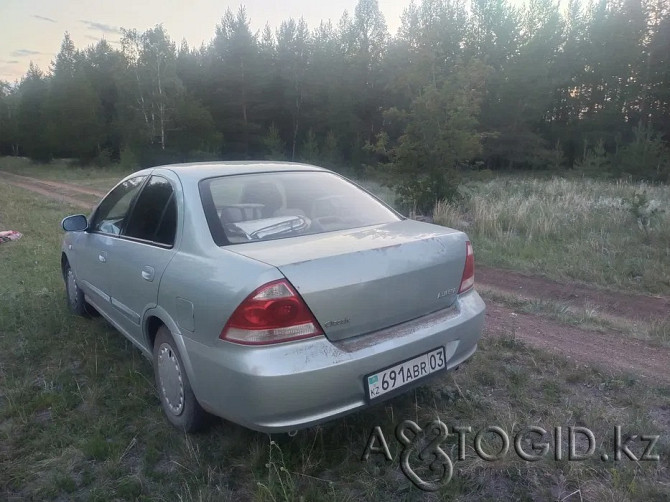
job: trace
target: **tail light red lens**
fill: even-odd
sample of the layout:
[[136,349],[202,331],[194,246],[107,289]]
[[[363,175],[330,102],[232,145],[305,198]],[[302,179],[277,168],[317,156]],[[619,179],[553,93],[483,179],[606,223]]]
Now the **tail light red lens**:
[[459,289],[459,294],[467,291],[474,286],[474,258],[473,249],[470,241],[466,241],[466,259],[461,282]]
[[221,333],[220,338],[232,342],[249,345],[257,345],[278,343],[307,338],[324,334],[322,329],[303,300],[290,284],[285,280],[278,280],[262,286],[249,295],[237,308],[232,315]]

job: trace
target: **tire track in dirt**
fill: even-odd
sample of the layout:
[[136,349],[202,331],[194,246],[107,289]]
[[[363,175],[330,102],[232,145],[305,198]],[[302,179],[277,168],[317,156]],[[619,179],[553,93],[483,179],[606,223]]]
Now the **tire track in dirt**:
[[[640,340],[628,338],[623,333],[604,333],[587,330],[553,321],[543,316],[516,312],[504,306],[488,300],[484,336],[513,336],[536,348],[550,352],[577,362],[595,365],[606,371],[631,373],[650,382],[666,385],[670,385],[670,348],[651,346]],[[478,266],[476,272],[476,282],[527,299],[539,299],[559,301],[586,308],[595,308],[606,314],[626,319],[647,321],[666,318],[670,315],[670,299],[636,294],[627,294],[599,289],[586,285],[561,283],[541,277],[526,275],[522,273]],[[104,196],[102,192],[61,182],[47,181],[1,172],[0,177],[11,184],[51,198],[89,209],[94,205],[77,198],[77,196]]]
[[0,176],[3,176],[18,183],[23,183],[27,185],[33,185],[37,187],[59,189],[66,192],[66,195],[84,194],[94,196],[100,198],[106,194],[100,191],[89,188],[56,181],[37,179],[2,171],[0,171]]
[[53,189],[44,188],[34,183],[30,183],[20,182],[5,178],[3,178],[6,183],[15,186],[34,192],[49,198],[54,199],[60,202],[66,202],[70,204],[82,208],[91,209],[94,205],[71,196],[54,192]]
[[605,290],[582,284],[568,284],[536,276],[532,276],[517,272],[486,267],[477,265],[476,270],[476,282],[516,296],[523,299],[544,299],[563,302],[572,306],[587,309],[595,309],[599,312],[608,316],[648,322],[655,320],[660,320],[670,317],[670,298],[631,293],[624,293]]

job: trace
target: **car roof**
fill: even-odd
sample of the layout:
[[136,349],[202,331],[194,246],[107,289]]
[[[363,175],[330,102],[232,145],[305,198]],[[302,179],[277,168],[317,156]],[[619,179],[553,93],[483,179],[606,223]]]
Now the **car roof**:
[[173,164],[157,166],[150,169],[167,169],[172,171],[179,176],[182,180],[197,181],[201,179],[220,176],[255,173],[272,172],[303,171],[316,171],[331,172],[328,170],[317,166],[306,164],[290,162],[268,161],[223,161],[219,162],[204,162]]

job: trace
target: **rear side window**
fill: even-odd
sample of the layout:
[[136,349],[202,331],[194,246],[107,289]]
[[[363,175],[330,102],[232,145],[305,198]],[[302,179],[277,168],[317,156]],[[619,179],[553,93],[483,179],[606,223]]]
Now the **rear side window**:
[[126,236],[167,245],[173,245],[176,230],[177,214],[176,202],[172,185],[166,178],[159,176],[152,176],[141,192],[135,204],[124,232]]
[[396,221],[401,219],[393,210],[353,184],[332,172],[299,172],[264,173],[217,177],[200,181],[200,190],[202,202],[213,239],[219,245],[284,238],[301,235],[316,234],[330,231],[350,229]]
[[121,233],[126,222],[131,205],[144,181],[147,176],[138,176],[125,181],[115,187],[99,205],[92,222],[91,227],[94,231],[117,235]]

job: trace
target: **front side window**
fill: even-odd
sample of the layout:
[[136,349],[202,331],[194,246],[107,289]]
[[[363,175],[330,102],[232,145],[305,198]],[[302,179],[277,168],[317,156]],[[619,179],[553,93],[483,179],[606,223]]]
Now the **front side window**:
[[173,245],[177,221],[177,210],[173,187],[166,178],[159,176],[152,176],[142,190],[135,204],[124,231],[122,235],[166,245]]
[[99,205],[94,216],[91,226],[93,231],[117,235],[121,233],[133,201],[144,181],[147,176],[137,176],[121,183],[115,187]]
[[266,240],[355,228],[397,221],[401,218],[391,209],[353,184],[331,172],[296,172],[266,173],[229,176],[208,179],[200,181],[200,193],[210,230],[216,243],[220,245]]

